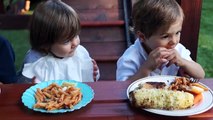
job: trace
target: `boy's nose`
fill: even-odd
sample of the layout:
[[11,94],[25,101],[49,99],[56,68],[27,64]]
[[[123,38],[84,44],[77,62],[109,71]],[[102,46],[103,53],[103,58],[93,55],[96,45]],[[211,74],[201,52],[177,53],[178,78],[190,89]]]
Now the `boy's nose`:
[[176,37],[172,37],[170,41],[171,46],[172,45],[176,44],[178,40],[177,39]]

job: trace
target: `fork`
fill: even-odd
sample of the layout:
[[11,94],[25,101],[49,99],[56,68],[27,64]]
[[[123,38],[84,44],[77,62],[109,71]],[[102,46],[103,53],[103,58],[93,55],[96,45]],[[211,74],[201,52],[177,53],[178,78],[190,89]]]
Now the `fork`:
[[195,83],[199,82],[200,79],[197,79],[192,77],[188,77],[188,78],[191,83]]

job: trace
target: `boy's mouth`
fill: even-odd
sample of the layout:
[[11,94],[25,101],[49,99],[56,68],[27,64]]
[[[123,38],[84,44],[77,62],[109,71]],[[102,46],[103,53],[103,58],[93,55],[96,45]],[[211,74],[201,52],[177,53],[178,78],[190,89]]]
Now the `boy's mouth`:
[[173,49],[177,46],[175,45],[166,47],[168,49]]

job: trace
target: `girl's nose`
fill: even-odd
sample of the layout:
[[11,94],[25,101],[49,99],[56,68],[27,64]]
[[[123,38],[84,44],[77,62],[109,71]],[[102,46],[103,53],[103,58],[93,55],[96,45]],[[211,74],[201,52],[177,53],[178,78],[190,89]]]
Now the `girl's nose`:
[[74,38],[73,39],[71,43],[71,47],[72,49],[78,46],[79,42],[80,41],[78,36],[77,36]]

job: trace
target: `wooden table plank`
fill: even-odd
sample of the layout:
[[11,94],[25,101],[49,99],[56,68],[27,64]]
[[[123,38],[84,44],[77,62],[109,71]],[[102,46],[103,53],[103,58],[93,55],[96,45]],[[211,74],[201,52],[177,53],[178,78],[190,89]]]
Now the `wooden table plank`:
[[[17,119],[25,120],[32,119],[30,120],[47,119],[80,119],[95,120],[99,119],[103,120],[107,119],[114,120],[121,120],[138,119],[149,120],[162,119],[171,120],[169,119],[175,120],[182,119],[180,120],[196,119],[205,120],[213,118],[213,109],[201,114],[187,117],[172,117],[159,115],[148,112],[141,109],[136,109],[131,106],[128,100],[126,95],[126,91],[127,87],[131,84],[131,81],[120,82],[112,81],[99,81],[101,82],[85,83],[94,88],[95,96],[91,103],[84,107],[78,110],[72,112],[56,114],[48,114],[44,113],[36,112],[25,107],[21,101],[21,97],[23,92],[33,84],[19,84],[21,85],[16,84],[0,85],[2,92],[0,95],[0,119],[10,119],[19,120]],[[212,89],[213,89],[213,85],[212,81],[213,79],[207,79],[200,81]]]

